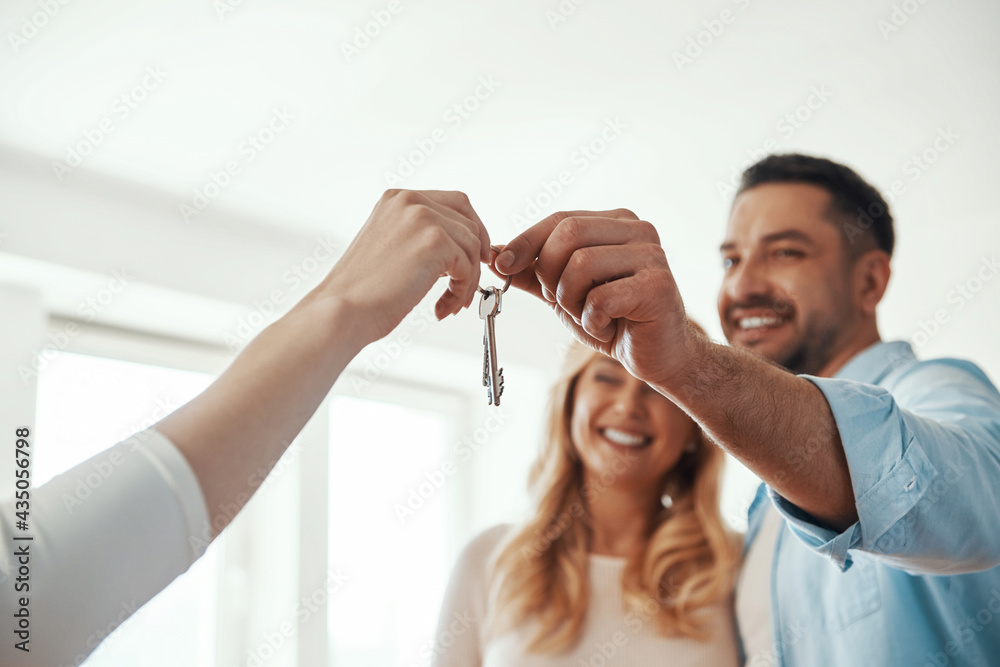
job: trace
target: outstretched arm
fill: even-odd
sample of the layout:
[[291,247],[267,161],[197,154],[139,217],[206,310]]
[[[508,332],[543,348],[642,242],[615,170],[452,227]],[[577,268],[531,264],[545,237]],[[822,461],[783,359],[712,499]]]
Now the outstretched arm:
[[654,227],[625,209],[599,212],[582,211],[558,213],[533,226],[507,244],[495,263],[499,273],[516,276],[513,284],[542,298],[580,341],[620,361],[635,376],[647,382],[692,415],[706,433],[784,497],[831,528],[844,529],[858,519],[848,466],[832,412],[821,391],[813,383],[784,371],[758,355],[714,343],[689,324],[684,305]]
[[438,278],[447,274],[451,279],[447,290],[435,305],[439,319],[467,307],[476,295],[481,261],[490,261],[488,233],[464,194],[456,192],[389,191],[381,198],[364,227],[325,280],[292,309],[253,340],[222,375],[206,391],[153,427],[176,444],[191,466],[202,488],[215,535],[231,516],[233,503],[241,507],[255,491],[249,481],[257,470],[273,465],[317,408],[349,361],[366,345],[388,334],[430,289]]
[[[19,647],[11,637],[0,644],[0,663],[12,667],[80,663],[114,628],[186,570],[257,488],[258,469],[269,469],[308,420],[351,358],[365,345],[389,333],[442,276],[450,276],[450,285],[435,307],[439,318],[458,312],[475,298],[481,262],[491,256],[485,228],[462,193],[390,191],[382,197],[366,224],[328,277],[293,309],[261,333],[207,390],[156,425],[73,468],[31,493],[33,535],[26,539],[9,523],[14,508],[0,508],[0,538],[21,550],[0,558],[0,616],[20,623]],[[99,470],[104,471],[97,487],[83,485]],[[207,508],[210,527],[202,527]],[[88,493],[80,499],[81,485]]]

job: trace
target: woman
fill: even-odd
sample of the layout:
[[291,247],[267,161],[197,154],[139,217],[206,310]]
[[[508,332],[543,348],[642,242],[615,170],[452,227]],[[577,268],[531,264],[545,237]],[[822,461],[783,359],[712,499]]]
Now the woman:
[[497,526],[479,535],[464,549],[453,572],[441,614],[435,654],[438,667],[481,665],[488,667],[548,665],[736,665],[738,659],[731,604],[732,586],[741,551],[740,540],[723,525],[718,504],[719,481],[724,459],[722,451],[706,442],[694,422],[669,400],[629,374],[618,362],[577,343],[570,351],[560,379],[552,389],[546,439],[530,473],[530,486],[538,502],[533,517],[521,527]]

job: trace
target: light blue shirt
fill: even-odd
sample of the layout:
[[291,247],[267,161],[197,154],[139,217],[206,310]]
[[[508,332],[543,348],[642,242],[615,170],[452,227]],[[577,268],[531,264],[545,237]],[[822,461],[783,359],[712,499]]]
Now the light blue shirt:
[[837,423],[851,475],[859,521],[840,533],[822,527],[810,516],[763,484],[749,510],[748,546],[759,528],[769,498],[785,520],[776,542],[771,585],[772,624],[777,658],[773,664],[791,667],[836,666],[1000,666],[1000,394],[978,366],[955,359],[916,360],[907,342],[877,343],[852,359],[833,379],[804,376],[823,391]]

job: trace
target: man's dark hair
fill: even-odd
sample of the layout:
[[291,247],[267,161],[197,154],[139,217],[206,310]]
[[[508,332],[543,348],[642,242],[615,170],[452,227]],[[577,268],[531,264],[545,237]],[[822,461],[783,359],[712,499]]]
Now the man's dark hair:
[[[737,196],[745,191],[762,184],[787,182],[812,184],[823,188],[831,194],[832,200],[828,214],[833,223],[841,223],[848,243],[844,248],[853,248],[849,254],[856,257],[873,246],[870,241],[865,243],[865,237],[874,239],[876,246],[892,256],[895,241],[892,218],[888,204],[879,192],[849,167],[827,159],[800,154],[775,154],[766,157],[744,171]],[[862,242],[857,243],[858,236]]]

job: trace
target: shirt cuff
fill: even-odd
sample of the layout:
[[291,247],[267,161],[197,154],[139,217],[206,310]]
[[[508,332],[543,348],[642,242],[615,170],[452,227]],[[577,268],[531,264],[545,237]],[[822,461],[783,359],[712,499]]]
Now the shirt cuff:
[[880,552],[876,546],[880,538],[911,511],[928,490],[938,474],[923,450],[906,430],[898,406],[885,388],[844,380],[803,375],[823,392],[834,416],[849,469],[859,520],[840,533],[819,525],[816,519],[769,488],[769,495],[795,535],[812,550],[831,559],[843,571],[851,565],[850,549]]
[[209,519],[206,503],[198,480],[185,457],[167,437],[152,428],[133,437],[140,443],[141,451],[157,469],[166,481],[175,497],[185,523],[186,538],[192,563],[203,555],[212,539],[208,533]]
[[777,493],[774,489],[768,486],[767,492],[778,512],[782,515],[793,534],[810,549],[832,560],[841,571],[846,571],[853,562],[849,550],[860,543],[860,522],[856,522],[840,533],[822,526],[809,514]]

